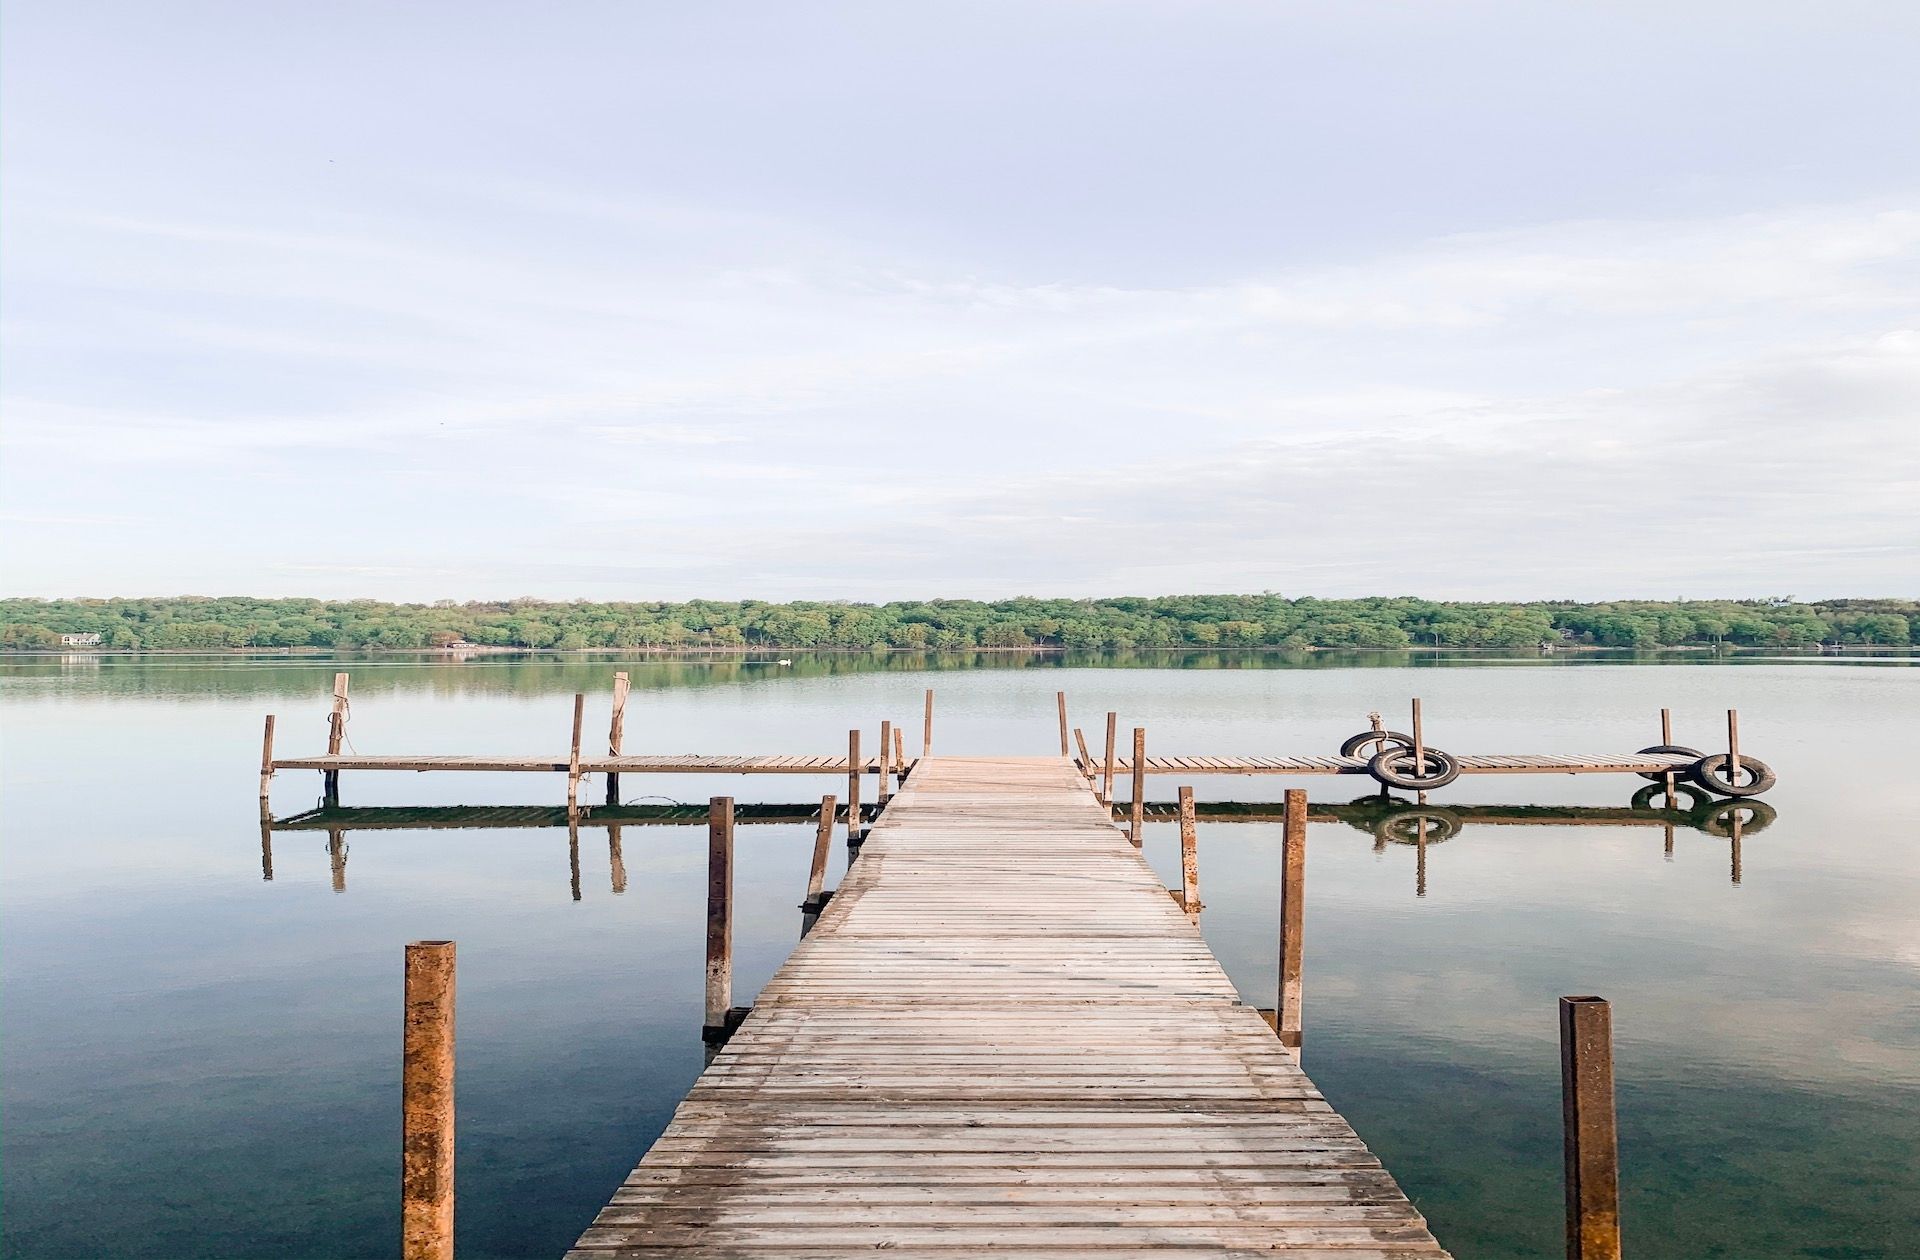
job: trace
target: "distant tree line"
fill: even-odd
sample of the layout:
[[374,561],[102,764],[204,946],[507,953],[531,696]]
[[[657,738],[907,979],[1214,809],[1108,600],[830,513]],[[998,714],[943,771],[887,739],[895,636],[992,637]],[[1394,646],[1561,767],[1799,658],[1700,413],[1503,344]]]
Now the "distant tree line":
[[1087,599],[935,600],[884,603],[720,601],[601,603],[532,600],[432,604],[210,597],[132,599],[0,600],[0,650],[58,649],[61,634],[99,634],[102,648],[129,650],[297,648],[416,650],[461,644],[532,649],[888,649],[1060,648],[1081,650],[1151,648],[1403,649],[1414,646],[1523,649],[1545,643],[1631,648],[1718,644],[1781,647],[1821,644],[1910,645],[1920,600],[1797,601],[1786,598],[1740,601],[1464,603],[1402,597],[1329,600],[1267,594]]

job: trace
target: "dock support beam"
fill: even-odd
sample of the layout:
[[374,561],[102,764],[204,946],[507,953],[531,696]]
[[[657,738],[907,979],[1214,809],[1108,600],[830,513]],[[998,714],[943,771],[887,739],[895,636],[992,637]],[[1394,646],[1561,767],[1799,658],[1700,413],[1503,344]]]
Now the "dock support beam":
[[857,729],[849,730],[847,831],[847,842],[850,848],[860,842],[860,793],[862,772],[861,745],[861,732]]
[[891,764],[892,726],[890,721],[883,720],[880,727],[877,767],[876,806],[884,806],[889,795]]
[[402,1260],[453,1260],[454,1192],[455,946],[453,941],[427,940],[410,943],[405,949],[403,1073]]
[[[341,753],[349,710],[348,701],[349,674],[339,671],[334,677],[333,701],[329,724],[328,756],[337,756]],[[340,774],[338,770],[323,771],[323,806],[329,808],[338,808]]]
[[1113,797],[1113,781],[1114,777],[1117,728],[1117,713],[1110,711],[1106,714],[1103,785],[1100,795],[1101,802],[1111,808]]
[[922,758],[931,756],[933,732],[935,693],[934,689],[929,688],[925,690],[924,707],[923,737]]
[[1302,1010],[1304,915],[1304,888],[1306,861],[1307,796],[1302,789],[1288,789],[1285,794],[1285,815],[1280,895],[1279,982],[1276,1032],[1283,1046],[1298,1056],[1302,1046]]
[[1143,841],[1145,776],[1146,776],[1146,728],[1136,727],[1133,732],[1131,820],[1129,836],[1135,848],[1142,847]]
[[1178,790],[1180,842],[1182,865],[1182,907],[1189,916],[1197,918],[1201,905],[1199,890],[1197,860],[1197,832],[1192,787],[1181,786]]
[[836,797],[829,793],[822,798],[818,826],[809,874],[804,908],[817,913],[824,903],[823,888],[836,812]]
[[1081,769],[1089,787],[1094,784],[1096,775],[1095,763],[1091,757],[1083,731],[1076,727],[1074,733]]
[[[623,754],[624,712],[630,688],[630,675],[625,672],[616,672],[614,676],[612,710],[609,732],[609,755],[617,757]],[[615,805],[620,803],[620,777],[618,771],[608,771],[606,778],[606,804]]]
[[903,786],[907,775],[907,762],[904,743],[904,725],[896,725],[893,730],[893,761],[896,786]]
[[1058,691],[1056,695],[1059,733],[1060,753],[1061,757],[1069,757],[1071,753],[1069,741],[1069,728],[1066,695],[1065,691]]
[[710,1043],[723,1041],[729,1032],[728,1017],[732,996],[732,934],[731,903],[733,876],[734,809],[732,797],[712,797],[709,804],[709,850],[706,943],[704,1039]]
[[583,693],[575,693],[574,700],[568,773],[567,806],[570,816],[578,811],[578,792],[581,774],[580,769],[585,697]]
[[275,716],[270,714],[265,716],[259,786],[259,799],[264,804],[270,800],[270,786],[274,771],[273,766],[273,753],[275,722]]
[[1569,1260],[1621,1260],[1621,1241],[1618,1196],[1618,1158],[1609,1003],[1597,996],[1567,996],[1559,1003],[1563,1096],[1566,1210],[1566,1254]]

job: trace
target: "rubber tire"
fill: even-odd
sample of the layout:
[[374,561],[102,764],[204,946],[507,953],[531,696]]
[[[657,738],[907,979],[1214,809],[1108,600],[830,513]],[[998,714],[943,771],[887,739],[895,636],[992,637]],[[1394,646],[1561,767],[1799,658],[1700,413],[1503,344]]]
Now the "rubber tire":
[[[1669,754],[1689,756],[1697,759],[1705,755],[1701,750],[1685,746],[1671,745],[1655,745],[1638,750],[1638,754]],[[1640,772],[1640,777],[1655,782],[1661,782],[1665,777],[1663,772]],[[1689,767],[1676,767],[1673,772],[1677,777],[1686,775],[1689,771]]]
[[[1676,811],[1690,816],[1713,805],[1716,799],[1684,777],[1677,776],[1675,793],[1682,803],[1676,806]],[[1664,814],[1674,812],[1662,808],[1657,801],[1665,793],[1661,784],[1654,783],[1637,790],[1631,799],[1631,808],[1642,811],[1656,811]]]
[[[1410,749],[1414,745],[1411,737],[1402,733],[1391,731],[1368,731],[1348,738],[1341,744],[1339,755],[1343,757],[1358,757],[1363,755],[1362,750],[1377,742],[1385,744],[1397,744]],[[1365,757],[1370,760],[1377,753],[1365,753]],[[1376,751],[1386,751],[1384,746]]]
[[1750,818],[1742,824],[1742,837],[1752,836],[1771,825],[1777,818],[1777,811],[1767,802],[1756,799],[1729,798],[1720,800],[1695,811],[1690,820],[1691,825],[1708,835],[1720,838],[1732,838],[1731,816],[1734,810],[1751,810]]
[[1446,808],[1416,807],[1396,811],[1376,821],[1371,831],[1377,840],[1404,845],[1418,845],[1418,823],[1423,818],[1429,823],[1428,844],[1442,843],[1458,834],[1462,826],[1461,816],[1455,811]]
[[1777,776],[1765,763],[1746,755],[1741,756],[1741,768],[1753,776],[1750,782],[1733,785],[1724,779],[1729,758],[1727,753],[1717,753],[1700,758],[1688,771],[1692,781],[1707,791],[1722,797],[1747,797],[1759,795],[1769,790],[1777,784]]
[[1435,748],[1424,748],[1425,761],[1420,768],[1432,765],[1438,767],[1432,776],[1415,778],[1395,769],[1392,763],[1398,758],[1412,764],[1413,754],[1411,749],[1389,748],[1375,755],[1370,761],[1368,767],[1369,773],[1383,785],[1413,791],[1431,790],[1452,783],[1460,774],[1459,764],[1452,756]]

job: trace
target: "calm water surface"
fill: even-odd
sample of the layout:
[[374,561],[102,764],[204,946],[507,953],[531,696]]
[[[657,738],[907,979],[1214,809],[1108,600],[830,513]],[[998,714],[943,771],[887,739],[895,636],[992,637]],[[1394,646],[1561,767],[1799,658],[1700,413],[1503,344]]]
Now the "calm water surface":
[[[1675,708],[1680,742],[1717,747],[1727,706],[1742,709],[1742,745],[1781,773],[1771,825],[1731,841],[1682,828],[1668,853],[1660,826],[1468,826],[1424,854],[1335,821],[1310,828],[1305,1066],[1463,1259],[1558,1255],[1562,1230],[1556,996],[1593,991],[1614,1002],[1627,1242],[1634,1258],[1920,1255],[1920,858],[1910,764],[1920,737],[1920,672],[1907,660],[1637,664],[1584,659],[1292,665],[1261,657],[1184,658],[1181,668],[995,658],[929,669],[924,662],[845,657],[771,662],[354,660],[351,741],[359,752],[553,753],[565,747],[572,691],[590,692],[589,730],[604,732],[611,670],[633,671],[629,751],[837,752],[850,726],[902,720],[917,737],[921,689],[937,686],[939,752],[1053,753],[1053,691],[1063,687],[1090,737],[1108,707],[1150,730],[1153,752],[1329,753],[1377,707],[1396,717],[1421,694],[1433,744],[1459,752],[1624,752],[1655,741],[1659,706]],[[397,1243],[400,951],[411,938],[460,941],[459,1249],[463,1258],[557,1256],[636,1162],[701,1067],[704,829],[625,828],[626,891],[614,893],[605,831],[582,831],[577,901],[565,829],[366,832],[350,834],[340,891],[323,832],[277,832],[266,881],[254,791],[261,715],[278,713],[282,756],[322,750],[333,662],[98,658],[0,663],[2,726],[0,1251],[10,1257],[391,1256]],[[1205,934],[1250,1002],[1272,1005],[1278,827],[1216,823],[1200,831]],[[811,828],[768,824],[739,831],[736,1001],[747,1002],[794,944]],[[559,803],[558,776],[346,775],[346,804]],[[1438,804],[1627,803],[1637,779],[1532,777],[1467,779],[1435,795]],[[828,779],[629,777],[627,798],[790,800],[844,788]],[[1277,799],[1287,780],[1198,778],[1201,800]],[[287,772],[274,785],[281,815],[313,804],[319,776]],[[1318,804],[1362,796],[1363,779],[1297,780]],[[1173,828],[1149,826],[1148,856],[1177,883]]]

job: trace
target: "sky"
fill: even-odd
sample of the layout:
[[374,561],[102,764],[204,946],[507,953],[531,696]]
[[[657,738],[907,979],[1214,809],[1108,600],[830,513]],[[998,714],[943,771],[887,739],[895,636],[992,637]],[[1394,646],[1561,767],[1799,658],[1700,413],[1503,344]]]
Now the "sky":
[[1169,3],[231,3],[10,0],[0,30],[0,593],[25,596],[235,594],[389,598],[857,599],[1257,592],[1479,599],[1908,595],[1920,588],[1920,7],[1909,4]]

